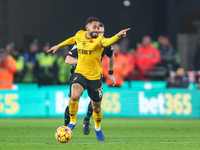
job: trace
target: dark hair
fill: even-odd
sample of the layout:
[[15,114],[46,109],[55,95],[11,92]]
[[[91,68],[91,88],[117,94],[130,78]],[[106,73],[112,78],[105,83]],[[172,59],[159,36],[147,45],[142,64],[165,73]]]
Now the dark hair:
[[100,20],[94,17],[91,17],[87,19],[86,24],[86,25],[93,22],[94,21],[100,22],[98,21]]
[[105,27],[105,26],[101,21],[99,27]]

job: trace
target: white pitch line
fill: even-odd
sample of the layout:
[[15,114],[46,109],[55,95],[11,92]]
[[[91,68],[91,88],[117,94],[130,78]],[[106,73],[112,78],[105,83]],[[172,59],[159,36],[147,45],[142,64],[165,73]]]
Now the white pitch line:
[[[122,142],[118,143],[114,142],[107,142],[104,144],[118,144],[116,145],[123,144],[150,144],[154,143],[155,144],[165,144],[169,143],[176,144],[174,143],[178,144],[180,143],[183,144],[189,144],[200,143],[200,142]],[[40,145],[40,144],[44,145],[46,143],[9,143],[9,145]],[[91,144],[95,144],[96,143],[91,143],[87,142],[89,143],[68,143],[74,145]]]
[[[168,141],[179,140],[188,140],[186,141],[194,140],[198,140],[196,139],[159,139],[161,138],[157,139],[145,139],[141,138],[143,139],[130,139],[133,140],[142,140],[140,141],[145,140],[152,141],[156,140],[163,141],[161,140],[165,141],[168,140],[166,141],[170,140]],[[84,140],[84,141],[87,140],[91,140],[96,141],[95,137],[94,139],[92,138],[88,139],[79,139],[77,138],[73,140],[83,141]],[[108,139],[106,140],[113,141],[124,141],[121,139]],[[48,139],[50,138],[46,139],[29,139],[32,140],[54,140],[52,139]],[[28,140],[26,139],[5,139],[8,140],[17,140],[15,141],[22,140]]]

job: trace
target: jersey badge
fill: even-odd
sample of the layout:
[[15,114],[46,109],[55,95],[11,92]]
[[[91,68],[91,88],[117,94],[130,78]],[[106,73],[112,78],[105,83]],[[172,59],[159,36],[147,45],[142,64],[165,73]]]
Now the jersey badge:
[[82,45],[85,46],[86,44],[86,42],[83,42]]

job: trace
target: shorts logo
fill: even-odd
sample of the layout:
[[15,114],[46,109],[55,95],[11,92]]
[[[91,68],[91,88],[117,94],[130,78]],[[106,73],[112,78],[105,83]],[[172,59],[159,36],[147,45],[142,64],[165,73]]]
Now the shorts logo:
[[99,94],[99,98],[103,97],[102,96],[102,89],[100,89],[98,90]]
[[99,98],[103,97],[102,96],[102,86],[98,89],[94,91],[98,91],[99,95]]

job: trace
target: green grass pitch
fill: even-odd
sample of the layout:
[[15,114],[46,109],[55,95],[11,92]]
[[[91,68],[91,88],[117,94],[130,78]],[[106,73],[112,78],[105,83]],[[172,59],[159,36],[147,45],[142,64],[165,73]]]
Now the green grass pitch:
[[53,150],[53,149],[57,150],[61,149],[70,150],[98,150],[96,149],[106,150],[173,150],[171,149],[178,150],[188,150],[192,149],[196,150],[200,149],[200,119],[167,119],[133,118],[106,118],[104,117],[102,121],[102,130],[105,136],[106,142],[101,142],[97,141],[95,132],[94,132],[92,127],[94,123],[92,118],[91,121],[91,131],[89,135],[84,135],[82,131],[82,122],[83,118],[78,118],[76,127],[73,131],[73,136],[72,140],[68,143],[59,143],[55,138],[54,134],[57,128],[58,127],[63,125],[63,118],[34,118],[12,119],[0,119],[0,150]]

